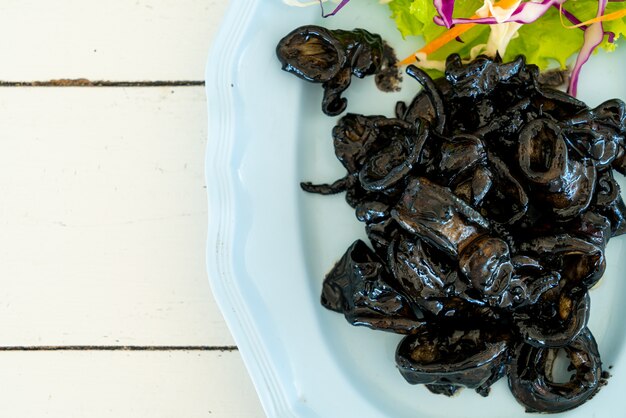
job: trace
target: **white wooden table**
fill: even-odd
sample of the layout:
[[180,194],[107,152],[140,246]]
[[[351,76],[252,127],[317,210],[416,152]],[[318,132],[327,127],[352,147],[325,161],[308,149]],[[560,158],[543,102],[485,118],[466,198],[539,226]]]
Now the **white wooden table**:
[[0,224],[0,376],[0,417],[141,417],[264,417],[263,412],[230,334],[212,298],[205,270],[205,246],[207,219],[204,167],[207,119],[203,81],[207,52],[229,2],[222,0],[58,0],[54,1],[4,0],[0,3]]

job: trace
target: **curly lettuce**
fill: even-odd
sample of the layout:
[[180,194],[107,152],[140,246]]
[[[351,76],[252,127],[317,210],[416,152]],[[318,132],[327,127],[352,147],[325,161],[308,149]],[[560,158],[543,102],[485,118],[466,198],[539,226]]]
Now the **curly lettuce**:
[[[553,67],[557,64],[564,68],[568,59],[580,50],[583,40],[584,31],[577,28],[566,28],[562,21],[558,8],[553,7],[533,23],[524,25],[519,30],[519,36],[511,40],[506,50],[504,59],[510,59],[521,54],[526,56],[529,62],[537,65],[542,69]],[[404,37],[421,36],[427,44],[447,30],[445,26],[437,25],[432,18],[438,15],[432,0],[391,0],[389,7],[398,29]],[[467,58],[473,46],[485,41],[489,33],[489,25],[477,25],[465,33],[461,38],[463,42],[451,42],[428,58],[441,59],[451,53],[457,53]],[[563,4],[567,11],[583,22],[596,16],[598,0],[570,0]],[[598,47],[612,51],[618,45],[616,41],[626,35],[626,16],[618,19],[603,22],[604,31],[614,33],[613,43],[609,42],[610,36],[606,35]],[[456,1],[454,8],[454,16],[465,18],[472,16],[485,3],[481,0]],[[626,6],[626,2],[608,2],[605,13],[623,10]]]

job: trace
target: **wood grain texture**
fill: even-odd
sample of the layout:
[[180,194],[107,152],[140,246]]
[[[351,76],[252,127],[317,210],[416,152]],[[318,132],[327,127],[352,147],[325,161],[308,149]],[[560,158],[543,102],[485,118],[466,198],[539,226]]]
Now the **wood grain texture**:
[[27,353],[13,352],[0,354],[0,367],[4,383],[0,392],[0,413],[4,416],[14,418],[50,417],[129,418],[224,418],[228,417],[262,418],[264,415],[252,385],[247,378],[239,353],[235,352],[145,352],[140,353],[66,352]]
[[67,0],[47,1],[25,0],[3,0],[0,4],[0,49],[3,59],[0,68],[0,81],[25,81],[82,78],[93,80],[202,80],[210,43],[213,38],[228,4],[227,0],[138,0],[134,1],[120,0],[103,1],[97,0]]
[[[0,241],[0,361],[3,385],[0,394],[0,415],[11,417],[78,417],[155,418],[184,417],[261,418],[264,414],[233,340],[212,297],[206,276],[205,257],[207,218],[203,154],[206,141],[206,104],[202,82],[208,49],[229,2],[222,0],[56,1],[8,0],[0,2],[0,50],[4,59],[0,71],[0,223],[3,237]],[[163,82],[161,86],[100,87],[121,82]],[[196,87],[166,86],[191,81]],[[162,351],[163,346],[173,346],[176,350]],[[182,346],[201,347],[187,352]],[[32,87],[40,81],[50,87]]]
[[206,275],[205,256],[207,217],[204,172],[204,152],[206,137],[206,106],[203,87],[103,88],[30,88],[0,88],[0,178],[2,239],[0,246],[0,346],[39,345],[202,345],[228,346],[234,343],[212,298]]

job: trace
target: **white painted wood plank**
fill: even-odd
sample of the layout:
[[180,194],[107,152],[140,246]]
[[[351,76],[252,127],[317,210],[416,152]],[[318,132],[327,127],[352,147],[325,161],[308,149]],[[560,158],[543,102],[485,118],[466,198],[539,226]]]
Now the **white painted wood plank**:
[[2,416],[14,418],[51,417],[62,418],[204,418],[208,417],[227,418],[260,418],[264,417],[259,401],[244,368],[238,352],[4,352],[0,353],[0,367],[3,383],[0,393],[0,408]]
[[228,0],[108,0],[61,0],[49,1],[27,0],[3,0],[0,4],[0,50],[2,54],[2,64],[0,68],[0,80],[17,81],[45,80],[63,78],[79,78],[115,80],[203,80],[209,46],[228,4]]
[[206,137],[206,111],[204,91],[200,86],[179,88],[2,88],[0,92],[0,260],[0,345],[219,345],[233,345],[233,341],[212,298],[206,276],[205,257],[207,214],[204,175],[204,152]]

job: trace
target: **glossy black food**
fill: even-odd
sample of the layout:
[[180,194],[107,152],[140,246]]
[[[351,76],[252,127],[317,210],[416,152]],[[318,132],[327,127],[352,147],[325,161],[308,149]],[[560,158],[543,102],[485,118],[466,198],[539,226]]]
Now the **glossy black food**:
[[[447,59],[445,77],[433,81],[425,72],[411,65],[406,73],[423,87],[410,104],[398,103],[395,118],[349,114],[339,119],[332,133],[336,155],[347,171],[344,177],[329,185],[301,184],[305,191],[322,194],[346,192],[346,199],[364,226],[372,247],[357,240],[326,276],[322,292],[322,305],[345,315],[349,323],[406,335],[396,350],[397,368],[410,384],[425,384],[432,392],[449,396],[465,386],[486,397],[492,384],[506,374],[514,397],[529,411],[551,413],[571,409],[591,398],[602,385],[602,364],[594,338],[587,327],[590,311],[589,289],[601,279],[606,265],[604,250],[609,239],[626,231],[626,209],[612,171],[626,172],[624,145],[626,113],[624,103],[614,98],[592,109],[578,100],[542,84],[537,67],[526,64],[522,56],[509,64],[483,57],[465,65],[456,55]],[[326,82],[348,66],[340,62],[346,49],[335,45],[326,31],[318,33],[327,43],[324,51],[337,51],[332,59],[308,61],[306,56],[291,57],[288,70],[309,80]],[[562,383],[552,376],[552,365],[559,350],[563,350],[576,373]],[[280,43],[279,48],[290,39],[312,31],[310,26],[294,31]],[[326,65],[325,79],[313,77],[323,70],[312,65]]]
[[562,348],[565,352],[571,364],[570,369],[575,372],[568,382],[557,382],[552,373],[551,366],[557,355],[558,348],[536,347],[523,343],[518,346],[509,369],[508,380],[511,391],[518,401],[526,406],[527,412],[549,412],[553,413],[566,411],[574,408],[582,404],[595,394],[602,381],[602,366],[596,342],[591,333],[588,329],[584,329],[576,338]]
[[382,91],[396,91],[400,76],[395,66],[396,56],[379,35],[371,33],[363,29],[356,29],[352,31],[332,30],[312,25],[308,25],[297,28],[282,39],[277,45],[276,52],[284,70],[310,82],[323,84],[324,94],[322,102],[322,111],[329,116],[339,115],[347,108],[347,99],[340,96],[350,85],[352,76],[363,78],[370,75],[376,75],[376,84]]

